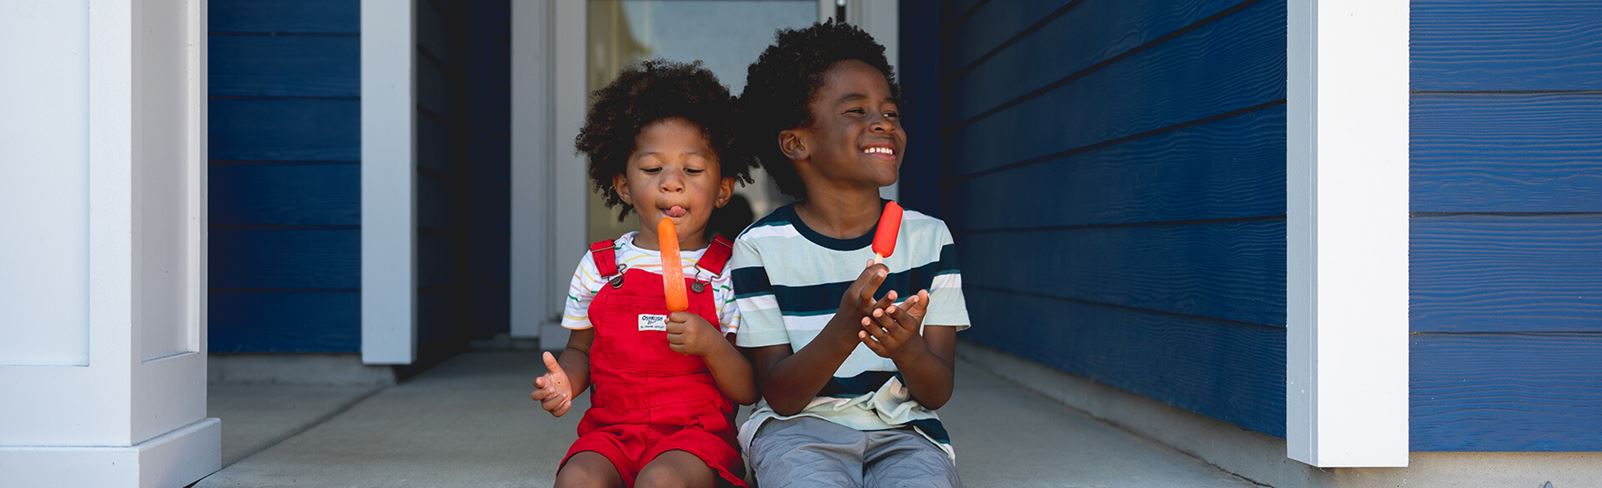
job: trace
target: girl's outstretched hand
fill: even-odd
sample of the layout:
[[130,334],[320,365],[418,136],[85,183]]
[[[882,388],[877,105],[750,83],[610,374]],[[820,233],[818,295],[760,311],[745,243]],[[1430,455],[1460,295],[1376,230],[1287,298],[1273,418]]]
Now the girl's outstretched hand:
[[557,361],[553,354],[549,352],[544,352],[542,357],[547,370],[546,374],[536,378],[534,384],[536,388],[530,395],[533,400],[541,403],[542,408],[556,417],[562,417],[572,406],[572,392],[568,376]]

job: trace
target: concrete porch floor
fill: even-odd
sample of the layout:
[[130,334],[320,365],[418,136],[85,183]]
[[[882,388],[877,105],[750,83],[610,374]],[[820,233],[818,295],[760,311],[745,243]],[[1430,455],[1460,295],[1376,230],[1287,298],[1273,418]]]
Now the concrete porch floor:
[[[288,385],[213,386],[209,414],[223,420],[225,468],[195,484],[199,487],[337,487],[456,486],[489,487],[550,486],[558,460],[572,441],[587,398],[575,402],[575,409],[562,419],[549,417],[527,398],[532,378],[544,369],[533,351],[473,352],[452,359],[408,381],[374,392],[374,387],[309,387]],[[964,362],[959,363],[955,398],[940,412],[958,447],[959,471],[967,487],[1251,487],[1255,485],[1155,442],[1129,434]]]

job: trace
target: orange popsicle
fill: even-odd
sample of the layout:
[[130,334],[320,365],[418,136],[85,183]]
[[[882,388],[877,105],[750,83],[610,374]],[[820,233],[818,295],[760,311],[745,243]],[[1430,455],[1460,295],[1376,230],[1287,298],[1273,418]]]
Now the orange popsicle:
[[881,262],[885,258],[889,257],[894,251],[899,229],[902,222],[903,210],[901,206],[894,201],[890,201],[885,205],[880,218],[872,245],[876,264]]
[[671,312],[681,312],[688,310],[688,303],[683,272],[680,257],[680,247],[675,226],[669,218],[663,218],[658,224],[658,236],[667,308]]

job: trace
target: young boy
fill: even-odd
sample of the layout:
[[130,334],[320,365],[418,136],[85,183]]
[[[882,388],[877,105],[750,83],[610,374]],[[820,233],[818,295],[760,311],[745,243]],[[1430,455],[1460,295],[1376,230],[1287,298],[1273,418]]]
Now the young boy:
[[898,88],[882,47],[861,29],[831,21],[800,30],[785,30],[749,69],[741,104],[745,139],[782,190],[800,199],[752,224],[737,240],[732,264],[737,301],[744,321],[735,341],[751,358],[763,400],[739,432],[759,484],[765,488],[793,486],[960,486],[948,437],[934,411],[950,399],[953,387],[955,332],[969,326],[952,237],[942,221],[906,210],[895,252],[881,264],[873,264],[870,246],[883,205],[878,188],[895,183],[907,138],[899,123]]

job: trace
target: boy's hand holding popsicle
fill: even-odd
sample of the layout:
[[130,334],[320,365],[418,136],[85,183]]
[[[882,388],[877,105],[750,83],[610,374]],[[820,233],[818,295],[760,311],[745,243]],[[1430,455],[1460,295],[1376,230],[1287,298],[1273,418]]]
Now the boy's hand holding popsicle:
[[[878,304],[860,322],[863,330],[858,332],[858,338],[872,350],[882,357],[896,359],[904,357],[906,352],[923,350],[921,324],[926,313],[929,298],[927,290],[920,290],[917,295],[909,298],[899,305],[894,305],[895,291],[890,291],[885,298],[892,304]],[[872,246],[874,257],[873,264],[878,264],[893,254],[903,215],[903,208],[892,200],[886,204],[880,216]]]
[[873,296],[888,275],[888,267],[882,264],[883,259],[888,257],[893,253],[903,213],[902,209],[895,201],[887,203],[880,216],[871,248],[875,257],[868,262],[861,275],[851,284],[843,295],[836,314],[837,317],[867,317],[873,310],[884,308],[894,303],[898,297],[896,291],[892,290],[876,301]]
[[664,283],[664,292],[669,312],[666,330],[670,350],[683,354],[695,356],[706,356],[727,341],[719,331],[698,314],[688,312],[688,300],[680,255],[680,248],[676,228],[670,219],[664,217],[658,224],[658,235]]

